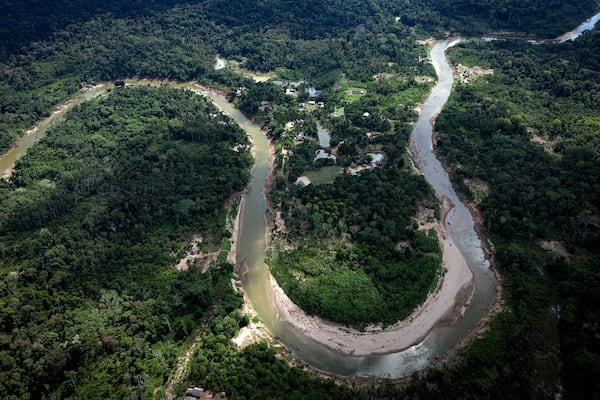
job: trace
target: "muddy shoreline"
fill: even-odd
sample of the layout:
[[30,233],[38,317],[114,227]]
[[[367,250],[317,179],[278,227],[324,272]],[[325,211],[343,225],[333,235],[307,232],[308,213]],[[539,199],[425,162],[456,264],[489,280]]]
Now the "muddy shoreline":
[[[308,315],[291,301],[277,283],[274,277],[267,270],[268,282],[272,296],[271,303],[282,312],[284,320],[289,323],[294,330],[337,352],[354,356],[369,356],[396,353],[418,344],[437,326],[450,324],[460,318],[469,304],[474,291],[473,274],[459,250],[450,238],[443,220],[430,226],[436,229],[440,243],[443,249],[443,268],[447,271],[439,280],[436,290],[429,295],[426,301],[407,318],[385,329],[374,325],[363,332],[346,326]],[[270,189],[274,178],[274,145],[269,139],[269,171],[263,190],[267,200],[265,240],[269,251],[274,239],[272,231],[275,218],[271,203]],[[444,218],[453,205],[446,201],[442,201],[442,217]],[[237,260],[238,270],[243,275],[244,269],[241,260]],[[250,303],[246,307],[253,307]]]

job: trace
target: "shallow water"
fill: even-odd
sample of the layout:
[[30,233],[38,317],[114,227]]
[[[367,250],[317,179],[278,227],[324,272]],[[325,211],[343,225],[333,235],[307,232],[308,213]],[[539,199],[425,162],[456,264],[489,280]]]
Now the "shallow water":
[[330,146],[330,132],[324,128],[318,123],[317,124],[317,131],[319,143],[320,146],[324,148],[329,148]]

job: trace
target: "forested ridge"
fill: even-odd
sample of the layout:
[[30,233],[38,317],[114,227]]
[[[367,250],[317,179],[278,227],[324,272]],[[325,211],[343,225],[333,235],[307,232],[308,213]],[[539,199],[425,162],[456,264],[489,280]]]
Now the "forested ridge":
[[593,0],[584,0],[577,2],[567,2],[559,0],[535,0],[525,1],[503,0],[424,0],[425,5],[451,20],[450,24],[452,28],[463,34],[480,34],[492,31],[506,31],[520,35],[529,35],[544,38],[553,38],[565,32],[563,23],[572,20],[571,26],[575,26],[589,16],[591,10],[597,7],[597,2]]
[[[230,289],[232,266],[220,262],[203,275],[195,265],[180,273],[172,267],[196,232],[203,234],[204,252],[228,248],[223,203],[247,183],[250,155],[230,150],[246,142],[245,135],[195,94],[163,88],[119,88],[107,96],[77,108],[18,164],[12,177],[1,184],[0,253],[0,398],[157,398],[184,344],[198,324],[207,324],[183,385],[193,383],[240,398],[547,398],[559,393],[569,398],[596,398],[599,370],[598,312],[598,187],[597,32],[563,45],[537,46],[517,42],[471,43],[460,46],[452,56],[453,62],[494,68],[494,76],[459,86],[439,122],[438,149],[446,159],[456,185],[481,208],[503,279],[506,307],[457,359],[415,375],[402,390],[389,380],[349,389],[290,368],[265,344],[238,351],[230,340],[248,320],[237,311],[243,300]],[[574,27],[598,6],[592,1],[344,1],[226,1],[70,2],[4,2],[0,19],[0,149],[5,150],[25,131],[89,83],[132,77],[156,77],[183,81],[198,80],[223,88],[239,108],[263,124],[275,146],[277,168],[273,196],[288,229],[285,239],[298,247],[279,259],[272,253],[273,264],[307,260],[295,273],[315,278],[316,285],[300,288],[298,297],[330,318],[360,325],[366,320],[388,323],[407,313],[432,286],[440,264],[437,243],[413,223],[417,210],[435,210],[431,191],[420,177],[412,175],[405,149],[415,106],[426,97],[434,73],[417,38],[453,34],[477,34],[502,30],[518,35],[553,37]],[[293,185],[300,175],[324,172],[332,160],[315,160],[317,121],[329,129],[341,176],[302,188]],[[286,86],[253,82],[232,71],[274,72],[281,82],[302,81],[295,97],[284,94]],[[349,295],[335,283],[365,288],[355,314],[334,307],[340,296]],[[369,167],[371,152],[385,154],[383,163],[354,177],[349,173],[352,167]],[[396,286],[413,278],[421,293],[408,296]],[[213,70],[217,53],[229,61],[226,69]],[[559,241],[558,250],[548,254],[539,244]],[[309,111],[299,109],[299,102],[323,102]],[[317,274],[326,267],[333,271],[333,283]],[[369,303],[384,297],[390,301],[382,308]],[[316,98],[304,91],[310,88],[320,89]],[[397,185],[406,189],[387,196]]]

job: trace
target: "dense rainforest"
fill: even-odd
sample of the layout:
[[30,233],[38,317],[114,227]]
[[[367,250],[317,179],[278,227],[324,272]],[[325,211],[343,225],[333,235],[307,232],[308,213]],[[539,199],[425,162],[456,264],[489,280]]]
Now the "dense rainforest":
[[248,179],[251,161],[247,152],[233,151],[235,145],[248,143],[244,132],[219,114],[200,96],[180,90],[161,88],[121,88],[103,98],[86,103],[67,114],[66,120],[18,162],[10,181],[4,181],[0,190],[2,275],[0,308],[1,324],[1,370],[0,397],[7,399],[42,395],[81,398],[92,392],[100,398],[147,398],[155,387],[163,383],[175,361],[178,343],[190,334],[229,281],[233,266],[223,265],[204,274],[193,263],[188,271],[178,272],[173,265],[183,254],[193,235],[200,233],[203,237],[203,252],[217,251],[226,237],[224,202],[243,189]]
[[[478,34],[501,31],[519,36],[523,35],[544,38],[553,38],[566,32],[563,24],[572,18],[581,22],[589,17],[591,8],[597,7],[597,2],[593,0],[582,0],[578,2],[572,2],[557,0],[532,0],[526,1],[498,0],[423,0],[426,6],[451,20],[451,28],[462,34]],[[576,22],[570,26],[577,26]]]
[[[203,236],[203,252],[217,252],[228,247],[224,203],[246,186],[250,155],[230,150],[246,142],[245,135],[195,94],[166,88],[118,88],[106,96],[76,108],[17,164],[14,174],[0,184],[0,375],[1,398],[158,398],[182,350],[198,331],[200,340],[183,385],[193,383],[240,398],[549,398],[557,394],[570,398],[594,398],[599,391],[598,288],[598,33],[591,33],[570,44],[536,46],[518,42],[466,42],[452,53],[453,63],[493,69],[495,74],[459,85],[439,123],[438,147],[463,195],[480,206],[502,276],[506,305],[487,330],[456,358],[415,375],[403,388],[382,380],[361,388],[339,386],[288,366],[270,347],[260,344],[238,351],[230,340],[248,320],[238,312],[242,299],[230,289],[232,267],[219,258],[208,272],[193,264],[182,273],[172,268],[196,233]],[[415,105],[424,99],[434,74],[426,59],[426,48],[415,39],[451,33],[470,34],[502,30],[511,35],[553,37],[573,28],[597,7],[595,1],[387,1],[220,1],[72,2],[4,1],[0,21],[0,150],[5,151],[26,131],[89,83],[132,77],[152,77],[202,81],[224,89],[239,108],[262,123],[275,145],[277,169],[273,197],[286,226],[285,240],[298,247],[285,257],[271,256],[275,265],[304,259],[297,273],[316,277],[308,286],[296,288],[299,297],[331,318],[355,324],[364,320],[390,322],[421,301],[395,286],[410,279],[426,294],[438,272],[439,248],[428,232],[416,230],[413,219],[418,210],[436,208],[429,186],[411,171],[405,150]],[[327,279],[316,276],[321,268],[330,268],[334,282],[364,283],[361,319],[333,305],[345,291],[328,291]],[[301,81],[296,97],[284,94],[286,88],[272,83],[257,84],[237,73],[245,71],[274,72],[282,82]],[[338,160],[315,159],[317,121],[329,129]],[[381,298],[388,300],[385,313],[367,306]],[[217,53],[229,61],[222,71],[213,68]],[[372,169],[371,153],[385,154],[384,162]],[[304,174],[314,181],[307,188],[293,185]],[[323,102],[301,111],[298,103]],[[319,172],[336,171],[320,181]],[[357,176],[348,173],[366,166]]]
[[[7,149],[22,132],[79,89],[81,82],[100,81],[137,76],[159,77],[184,80],[205,78],[211,75],[214,54],[220,53],[229,58],[244,60],[248,68],[266,71],[278,66],[301,71],[306,78],[326,77],[336,72],[354,71],[368,78],[373,74],[369,55],[375,50],[389,51],[401,66],[405,54],[400,40],[412,32],[431,33],[448,31],[461,20],[450,6],[437,11],[419,2],[375,1],[324,1],[304,3],[275,1],[206,1],[202,2],[170,1],[128,2],[126,6],[115,0],[107,2],[70,2],[67,8],[60,0],[44,1],[3,1],[3,9],[8,11],[0,15],[0,60],[1,66],[0,93],[3,100],[0,106],[0,150]],[[591,0],[586,2],[575,1],[557,2],[556,7],[540,7],[533,14],[530,7],[522,7],[512,16],[528,20],[548,21],[548,14],[560,16],[555,29],[558,34],[576,25],[595,6]],[[491,29],[499,29],[502,25],[496,17],[498,10],[511,6],[502,2],[486,3],[478,20],[485,20]],[[470,7],[462,7],[463,12],[470,12]],[[572,8],[579,9],[578,13],[568,12]]]

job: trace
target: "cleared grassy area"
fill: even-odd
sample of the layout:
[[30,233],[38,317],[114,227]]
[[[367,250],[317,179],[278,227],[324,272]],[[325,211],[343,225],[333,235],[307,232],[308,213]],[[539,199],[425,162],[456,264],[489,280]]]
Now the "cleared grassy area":
[[306,172],[306,176],[310,179],[311,183],[316,185],[323,184],[328,184],[333,182],[337,176],[339,176],[342,171],[342,167],[338,166],[326,166],[319,169],[320,170],[308,171]]

